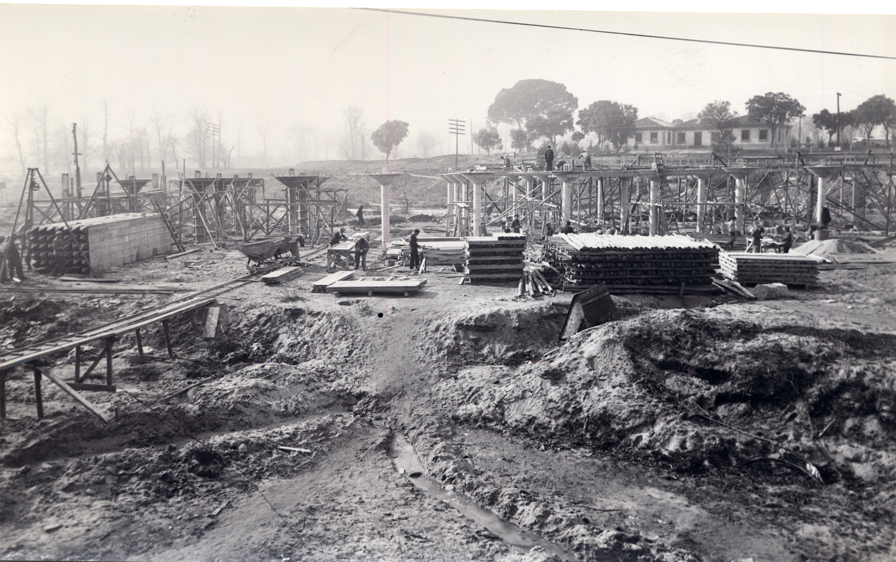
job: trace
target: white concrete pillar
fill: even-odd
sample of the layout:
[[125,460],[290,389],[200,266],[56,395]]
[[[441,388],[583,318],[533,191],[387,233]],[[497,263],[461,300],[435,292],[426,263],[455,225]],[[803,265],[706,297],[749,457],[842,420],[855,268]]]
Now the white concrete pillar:
[[567,221],[571,220],[572,200],[572,191],[570,182],[564,179],[562,182],[561,201],[561,217],[562,225],[565,225]]
[[735,187],[735,221],[737,232],[745,236],[744,226],[745,228],[745,209],[744,205],[746,188],[745,183],[745,178],[741,176],[735,178],[736,182]]
[[696,233],[704,233],[704,224],[706,209],[706,196],[707,178],[703,177],[698,177],[697,194],[697,222]]
[[482,190],[483,184],[478,184],[473,181],[473,219],[472,230],[474,236],[482,236]]
[[649,184],[649,236],[656,236],[658,231],[659,211],[657,206],[659,201],[659,182],[650,179]]
[[620,180],[620,231],[627,234],[629,226],[628,224],[630,213],[630,184],[631,180],[622,178]]
[[597,178],[597,202],[596,209],[598,220],[602,222],[604,219],[604,192],[605,178]]
[[822,219],[823,209],[826,203],[827,187],[824,177],[819,176],[817,179],[817,193],[816,198],[815,221],[818,225],[822,223]]
[[384,248],[388,248],[390,241],[390,214],[391,210],[390,205],[391,179],[388,179],[381,184],[381,204],[382,210],[381,237]]
[[518,201],[518,195],[519,187],[518,182],[522,181],[518,178],[516,178],[511,182],[512,196],[512,202],[515,206]]

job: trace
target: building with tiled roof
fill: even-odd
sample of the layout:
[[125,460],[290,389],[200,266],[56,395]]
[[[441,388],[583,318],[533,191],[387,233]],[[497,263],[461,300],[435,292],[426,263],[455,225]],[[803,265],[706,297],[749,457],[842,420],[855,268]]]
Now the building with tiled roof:
[[[677,123],[672,123],[652,117],[646,117],[635,121],[635,133],[629,138],[628,147],[647,150],[691,149],[710,148],[717,141],[718,133],[703,125],[696,119]],[[770,129],[762,122],[751,121],[747,115],[736,118],[732,133],[735,138],[733,145],[748,148],[770,148],[772,145]],[[784,125],[776,133],[775,145],[779,147],[785,146],[792,126]]]

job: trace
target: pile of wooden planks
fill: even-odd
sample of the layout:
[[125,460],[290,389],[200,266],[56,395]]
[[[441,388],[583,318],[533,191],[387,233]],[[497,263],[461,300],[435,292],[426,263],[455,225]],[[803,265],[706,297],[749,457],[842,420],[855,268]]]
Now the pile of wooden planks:
[[366,294],[370,296],[377,294],[401,295],[408,296],[419,291],[422,287],[426,285],[426,279],[404,279],[394,280],[387,278],[363,278],[365,279],[350,281],[340,281],[333,283],[326,287],[326,292],[333,293],[337,296],[344,294]]
[[484,282],[515,282],[521,279],[523,268],[523,253],[526,247],[527,238],[524,234],[496,234],[491,236],[473,237],[467,237],[465,244],[465,276],[471,283]]
[[720,256],[721,271],[724,277],[745,284],[783,283],[788,285],[815,286],[818,282],[818,259],[793,253],[788,254],[723,252]]
[[267,274],[261,277],[262,282],[268,285],[279,285],[299,277],[305,272],[301,267],[295,266],[282,268]]
[[[420,259],[426,259],[427,266],[464,264],[465,259],[465,244],[463,240],[458,238],[418,237]],[[405,263],[409,263],[410,257],[410,248],[406,240],[396,240],[392,244],[387,256],[391,255]]]
[[534,266],[528,266],[523,270],[523,274],[519,281],[518,294],[521,297],[525,295],[536,296],[547,294],[554,295],[554,289]]
[[545,259],[560,275],[558,280],[565,290],[583,289],[604,282],[613,294],[637,293],[678,294],[715,292],[712,282],[718,258],[718,248],[705,241],[696,241],[686,236],[635,236],[591,234],[563,234],[551,237],[545,245]]
[[337,282],[347,280],[354,277],[354,271],[340,271],[327,276],[316,281],[312,285],[312,292],[322,293],[326,292],[327,287]]

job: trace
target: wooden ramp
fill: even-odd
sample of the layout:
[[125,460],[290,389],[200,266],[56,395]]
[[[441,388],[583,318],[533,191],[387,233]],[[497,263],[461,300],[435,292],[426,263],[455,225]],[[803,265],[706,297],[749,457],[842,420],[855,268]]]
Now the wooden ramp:
[[420,290],[426,283],[426,279],[396,280],[392,280],[384,278],[369,278],[365,279],[352,281],[342,281],[336,282],[326,287],[326,291],[330,293],[334,293],[338,296],[345,294],[365,294],[369,296],[376,294],[384,294],[408,296]]

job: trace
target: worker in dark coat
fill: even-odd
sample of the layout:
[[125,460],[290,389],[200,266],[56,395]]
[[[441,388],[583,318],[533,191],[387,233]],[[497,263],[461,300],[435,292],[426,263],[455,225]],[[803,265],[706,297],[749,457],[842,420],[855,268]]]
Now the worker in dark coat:
[[362,236],[357,236],[354,246],[354,269],[357,270],[360,263],[362,270],[366,271],[366,258],[369,248],[369,242]]
[[67,259],[67,253],[65,250],[65,235],[62,230],[57,230],[53,239],[52,244],[53,251],[55,262],[55,273],[61,277],[67,273],[68,266]]
[[361,205],[360,204],[357,212],[356,215],[358,219],[360,228],[365,226],[365,222],[363,214],[363,206]]
[[521,224],[518,215],[514,215],[513,221],[512,221],[511,225],[511,229],[513,233],[520,233],[521,231]]
[[548,238],[554,235],[554,228],[552,224],[548,223],[545,227],[545,237]]
[[[9,240],[5,249],[0,255],[0,282],[4,282],[12,280],[14,273],[20,281],[24,281],[26,278],[24,274],[21,258],[15,243],[15,238],[13,235]],[[0,236],[0,245],[5,239],[5,237]]]
[[415,229],[410,237],[409,241],[410,253],[410,269],[413,270],[417,269],[420,265],[418,236],[420,232],[419,229]]
[[575,230],[571,224],[571,221],[567,220],[565,226],[561,229],[561,233],[566,234],[576,233],[575,232]]
[[334,246],[344,240],[346,240],[344,233],[345,229],[341,228],[339,231],[335,231],[329,242],[329,246]]
[[785,227],[785,235],[782,241],[782,249],[781,247],[783,253],[788,253],[791,248],[793,244],[793,237],[790,226]]
[[553,170],[554,153],[549,144],[544,154],[546,166],[546,170],[550,171]]

